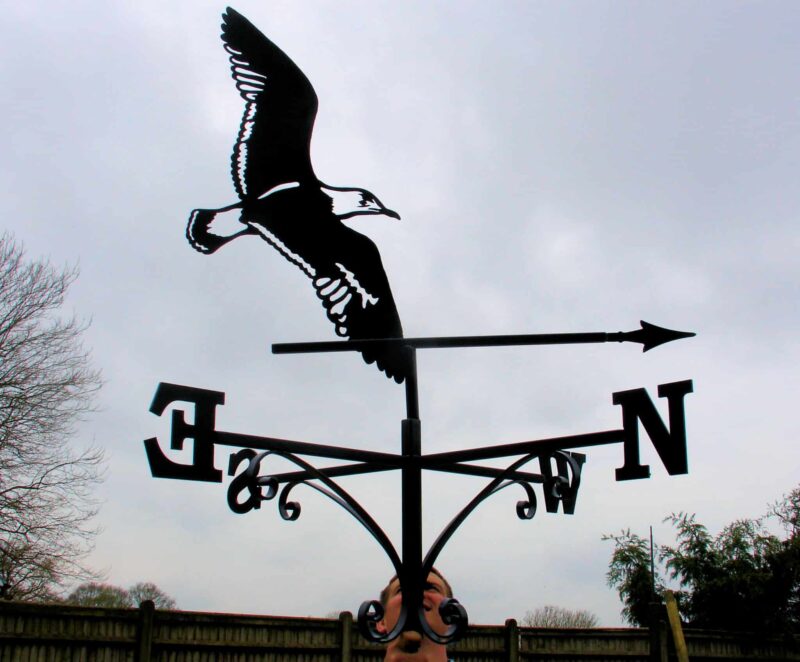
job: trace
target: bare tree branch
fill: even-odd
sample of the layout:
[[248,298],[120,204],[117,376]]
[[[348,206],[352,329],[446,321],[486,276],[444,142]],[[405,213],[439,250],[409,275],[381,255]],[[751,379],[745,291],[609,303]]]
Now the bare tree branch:
[[572,610],[567,608],[549,605],[527,612],[520,622],[520,625],[527,627],[560,628],[593,628],[597,626],[598,620],[597,616],[588,610]]
[[0,235],[0,596],[9,599],[49,598],[63,581],[96,577],[83,563],[97,533],[91,522],[98,509],[92,490],[102,477],[103,452],[93,447],[77,453],[70,444],[78,423],[93,409],[95,396],[101,385],[100,373],[91,366],[89,354],[80,340],[87,325],[73,317],[63,317],[62,308],[68,289],[79,273],[75,267],[57,269],[45,260],[29,260],[10,234]]

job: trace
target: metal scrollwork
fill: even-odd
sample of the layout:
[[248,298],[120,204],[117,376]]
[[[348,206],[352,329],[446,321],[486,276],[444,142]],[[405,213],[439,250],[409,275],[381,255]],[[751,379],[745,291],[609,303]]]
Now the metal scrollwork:
[[469,624],[467,612],[457,599],[453,598],[444,598],[439,605],[439,614],[444,624],[448,626],[447,630],[443,633],[436,632],[430,625],[425,617],[424,610],[420,609],[420,621],[424,634],[436,643],[447,644],[454,642],[460,638],[465,634]]
[[[578,489],[580,485],[581,467],[586,457],[580,453],[557,451],[552,454],[540,457],[540,463],[544,477],[544,491],[545,503],[549,512],[557,512],[560,503],[565,513],[571,514],[574,510]],[[553,473],[551,463],[554,459],[557,469],[557,473]]]
[[545,480],[544,489],[548,490],[553,498],[561,500],[564,498],[567,489],[569,489],[569,481],[567,478],[560,476],[554,476]]
[[[242,474],[234,477],[228,489],[227,498],[228,504],[231,510],[238,514],[244,514],[251,510],[260,508],[261,501],[273,499],[278,489],[278,483],[274,478],[268,477],[259,480],[258,474],[262,460],[270,451],[259,453],[247,447],[231,455],[229,461],[228,475],[235,475],[237,469],[244,461],[248,461],[248,466]],[[248,493],[248,498],[243,501],[238,501],[238,495],[245,489]]]
[[384,617],[385,612],[383,606],[379,600],[370,600],[362,603],[358,610],[357,623],[359,631],[363,637],[370,641],[377,643],[384,641],[386,635],[378,630],[378,624]]
[[516,502],[516,512],[519,519],[526,520],[534,519],[537,509],[537,501],[535,493],[530,483],[522,481],[513,481],[525,490],[527,498]]
[[[401,565],[400,558],[386,534],[360,504],[335,482],[311,464],[291,453],[277,450],[257,453],[251,449],[243,449],[231,455],[228,474],[233,475],[244,460],[248,461],[248,467],[232,480],[228,492],[228,504],[234,512],[241,513],[260,508],[260,502],[273,499],[278,493],[278,508],[280,516],[287,521],[294,521],[298,519],[302,510],[299,502],[289,500],[290,493],[298,485],[305,485],[324,495],[340,506],[366,528],[387,554],[395,569],[399,573]],[[304,470],[311,477],[287,482],[279,492],[279,480],[271,475],[259,475],[262,461],[269,455],[276,455],[293,463]],[[244,502],[238,501],[237,495],[246,489],[249,495]],[[311,481],[320,481],[323,486]]]
[[[366,639],[374,643],[378,643],[385,644],[397,638],[404,630],[408,619],[408,612],[404,603],[401,607],[398,619],[391,631],[383,632],[378,629],[378,624],[384,618],[385,612],[384,608],[380,601],[374,600],[370,600],[362,603],[358,612],[357,623],[359,631]],[[424,622],[424,618],[419,620]]]
[[[233,475],[244,460],[248,462],[247,468],[232,481],[228,497],[230,506],[236,513],[260,508],[260,502],[277,498],[279,515],[286,521],[297,521],[302,511],[300,502],[289,500],[294,487],[303,484],[319,492],[342,507],[364,526],[385,550],[400,577],[401,562],[389,539],[361,506],[345,491],[321,471],[291,453],[280,451],[255,452],[251,449],[243,449],[230,457],[229,474]],[[532,453],[520,458],[499,474],[456,515],[433,544],[423,563],[423,577],[427,575],[445,544],[469,515],[486,499],[512,485],[519,485],[525,493],[525,498],[516,502],[516,516],[523,520],[532,520],[537,511],[537,498],[532,482],[519,477],[517,470],[538,456],[543,464],[554,458],[559,466],[568,466],[570,477],[565,476],[566,470],[560,470],[556,475],[549,471],[537,477],[543,488],[547,501],[563,501],[576,493],[580,478],[580,464],[570,454],[558,451],[549,457]],[[463,636],[468,626],[468,615],[463,606],[455,598],[447,598],[440,603],[439,612],[443,622],[448,626],[444,633],[435,631],[426,620],[424,607],[419,605],[418,622],[425,636],[438,643],[447,644]],[[386,614],[383,606],[377,599],[363,602],[359,609],[357,622],[360,633],[368,640],[378,643],[387,643],[401,634],[408,620],[407,607],[403,605],[394,627],[388,632],[378,626]],[[305,470],[309,477],[296,480],[289,480],[281,487],[279,479],[272,475],[260,475],[262,461],[271,454],[284,458]],[[248,498],[240,502],[236,495],[246,490]]]
[[516,515],[522,519],[532,519],[536,511],[536,499],[534,491],[530,484],[522,480],[507,478],[518,469],[535,458],[537,454],[528,454],[513,463],[482,490],[459,512],[441,533],[428,552],[423,563],[423,576],[427,576],[444,546],[467,517],[486,499],[509,486],[515,484],[521,485],[526,493],[527,500],[516,502]]
[[468,625],[468,619],[467,612],[457,599],[453,598],[445,598],[440,604],[439,609],[440,615],[444,623],[448,625],[455,625],[464,628]]
[[[449,626],[444,633],[440,633],[433,629],[427,621],[425,609],[421,604],[418,611],[419,623],[423,632],[428,638],[437,643],[446,644],[454,642],[465,634],[469,624],[467,612],[456,598],[444,598],[439,606],[439,614],[444,624]],[[387,643],[399,636],[404,629],[407,620],[407,611],[405,605],[401,607],[398,620],[390,632],[382,632],[377,625],[383,620],[385,613],[384,607],[379,600],[363,601],[358,611],[357,623],[360,634],[366,639],[375,643]]]
[[[299,518],[301,511],[301,506],[299,502],[293,501],[289,501],[288,498],[291,490],[300,483],[294,482],[290,482],[285,485],[281,491],[279,498],[278,505],[280,516],[287,521],[294,521]],[[338,502],[335,498],[334,500]]]

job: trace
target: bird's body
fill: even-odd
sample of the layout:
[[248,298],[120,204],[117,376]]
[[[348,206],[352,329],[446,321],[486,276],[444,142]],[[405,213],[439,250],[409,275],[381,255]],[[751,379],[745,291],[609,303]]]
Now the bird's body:
[[[399,218],[368,191],[353,187],[334,187],[323,184],[315,175],[310,161],[309,148],[317,106],[317,97],[308,79],[286,55],[241,15],[229,8],[225,12],[222,37],[232,65],[233,78],[246,106],[231,161],[233,181],[240,201],[224,208],[192,211],[186,233],[190,244],[199,251],[208,255],[238,236],[256,233],[307,274],[339,336],[360,339],[402,337],[402,327],[377,248],[370,239],[345,225],[341,220],[361,215],[382,215]],[[402,348],[396,346],[372,347],[361,352],[368,363],[376,362],[379,368],[400,383],[407,372],[407,358]],[[241,209],[239,219],[245,228],[224,237],[209,229],[217,214]]]

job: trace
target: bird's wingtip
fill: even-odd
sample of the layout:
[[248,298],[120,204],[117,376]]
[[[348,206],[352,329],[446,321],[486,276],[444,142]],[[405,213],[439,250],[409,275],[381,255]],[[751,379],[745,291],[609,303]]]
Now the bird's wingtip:
[[232,7],[228,6],[222,14],[222,21],[223,19],[222,28],[224,29],[228,26],[234,21],[239,20],[246,20],[241,14]]

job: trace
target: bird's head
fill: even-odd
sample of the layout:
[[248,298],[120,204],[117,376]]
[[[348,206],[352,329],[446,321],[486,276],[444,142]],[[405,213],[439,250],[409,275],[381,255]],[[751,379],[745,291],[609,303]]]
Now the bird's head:
[[332,199],[332,209],[335,216],[341,220],[359,215],[382,215],[400,219],[399,213],[385,207],[375,195],[366,190],[358,188],[340,188],[323,185],[322,190]]

